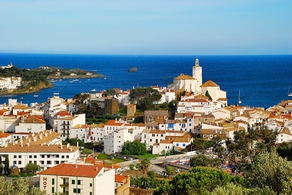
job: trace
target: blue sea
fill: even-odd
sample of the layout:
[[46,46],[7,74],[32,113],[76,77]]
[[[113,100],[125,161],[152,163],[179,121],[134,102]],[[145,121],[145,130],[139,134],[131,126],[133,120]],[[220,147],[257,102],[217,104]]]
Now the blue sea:
[[[71,98],[75,95],[84,92],[91,92],[92,88],[98,91],[114,88],[120,88],[124,90],[139,87],[147,87],[157,85],[161,87],[166,86],[174,80],[172,79],[182,73],[188,75],[192,75],[192,70],[196,57],[200,60],[200,64],[203,69],[203,82],[211,80],[220,85],[221,90],[226,91],[229,104],[233,105],[237,103],[240,89],[240,98],[243,105],[247,106],[268,108],[290,98],[287,94],[292,83],[292,55],[232,56],[167,56],[119,55],[95,55],[49,54],[14,54],[0,53],[0,65],[8,65],[11,61],[15,67],[22,68],[35,68],[41,66],[50,66],[70,69],[79,68],[105,75],[106,79],[101,78],[81,79],[77,82],[69,82],[72,80],[65,80],[54,82],[54,87],[49,89],[45,89],[37,93],[39,97],[35,98],[33,94],[26,94],[10,96],[0,96],[0,104],[7,103],[9,97],[20,100],[24,103],[40,102],[46,102],[48,98],[52,97],[54,92],[59,92],[61,98]],[[137,73],[129,72],[127,70],[135,66],[139,69]]]

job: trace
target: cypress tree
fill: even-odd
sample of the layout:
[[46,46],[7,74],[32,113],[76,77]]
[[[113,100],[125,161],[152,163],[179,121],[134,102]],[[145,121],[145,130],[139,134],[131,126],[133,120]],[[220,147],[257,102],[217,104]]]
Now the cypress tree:
[[2,166],[2,159],[0,155],[0,174],[1,176],[3,171]]
[[8,156],[5,157],[4,166],[5,164],[4,171],[5,175],[9,175],[10,174],[9,161]]

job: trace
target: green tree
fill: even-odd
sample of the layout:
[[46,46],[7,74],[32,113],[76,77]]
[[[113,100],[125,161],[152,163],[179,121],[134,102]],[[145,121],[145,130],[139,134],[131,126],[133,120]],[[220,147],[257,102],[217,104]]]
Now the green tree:
[[173,175],[175,172],[174,168],[170,166],[168,166],[165,168],[165,172],[168,177],[169,180],[172,174]]
[[102,95],[105,97],[109,96],[113,96],[118,95],[116,91],[113,89],[109,89],[105,91],[104,91]]
[[10,173],[9,160],[8,156],[5,157],[4,166],[4,173],[5,175],[9,175]]
[[216,187],[223,186],[229,183],[233,182],[233,183],[241,185],[243,183],[243,179],[239,176],[232,176],[225,172],[224,171],[212,168],[204,167],[194,167],[196,168],[192,168],[189,172],[178,174],[169,182],[173,186],[168,194],[174,195],[178,195],[185,194],[183,195],[202,194],[207,194],[213,191]]
[[143,174],[147,173],[148,172],[148,168],[150,165],[150,160],[148,159],[143,159],[141,162],[141,167]]
[[148,177],[150,177],[152,179],[156,178],[155,177],[155,172],[153,171],[148,171],[147,173]]
[[122,149],[122,154],[129,155],[143,155],[147,153],[146,147],[145,144],[141,143],[140,141],[136,141],[130,142],[131,141],[126,141],[123,146]]
[[131,90],[130,95],[131,101],[137,105],[137,109],[143,110],[153,110],[157,107],[155,107],[155,102],[158,102],[161,98],[162,97],[157,90],[150,87],[146,88],[136,88]]
[[292,194],[292,164],[278,155],[275,149],[270,152],[264,152],[256,156],[253,162],[250,171],[245,173],[245,177],[248,182],[248,186],[252,188],[258,187],[259,188],[263,188],[268,187],[278,194]]
[[35,187],[29,188],[28,181],[29,183],[29,178],[23,178],[13,179],[13,181],[7,180],[3,177],[0,177],[0,195],[11,195],[9,194],[18,195],[43,195],[46,193],[42,191],[40,191],[40,189]]
[[212,98],[208,91],[209,90],[206,90],[205,95],[205,96],[209,98],[210,101],[212,101]]
[[39,165],[32,163],[28,163],[25,167],[24,169],[25,173],[29,173],[34,174],[38,171],[39,167]]
[[0,155],[0,174],[1,176],[3,172],[2,161],[2,157]]

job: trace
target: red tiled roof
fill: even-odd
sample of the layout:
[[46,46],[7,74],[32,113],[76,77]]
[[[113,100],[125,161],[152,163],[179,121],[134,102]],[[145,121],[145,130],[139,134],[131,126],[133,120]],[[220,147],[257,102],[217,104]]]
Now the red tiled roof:
[[127,176],[121,175],[116,174],[115,177],[115,182],[124,183],[125,179],[126,181]]
[[4,133],[0,133],[0,138],[2,138],[10,136],[12,134]]
[[52,175],[69,176],[88,177],[94,178],[98,175],[100,171],[103,167],[103,163],[102,162],[96,165],[88,164],[76,164],[61,164],[40,172],[37,174],[42,175]]

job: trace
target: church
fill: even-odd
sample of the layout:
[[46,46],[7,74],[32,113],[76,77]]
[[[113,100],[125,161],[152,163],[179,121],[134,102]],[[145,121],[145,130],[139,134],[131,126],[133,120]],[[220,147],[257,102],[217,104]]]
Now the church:
[[207,90],[210,95],[212,99],[212,101],[222,101],[226,103],[227,104],[226,92],[220,89],[220,86],[214,82],[210,80],[209,80],[204,83],[202,83],[203,78],[202,77],[202,68],[199,63],[199,59],[197,58],[193,67],[192,68],[192,76],[182,74],[177,77],[174,78],[173,83],[169,84],[168,87],[176,91],[184,91],[192,93],[195,95],[199,95],[200,94],[205,95]]

